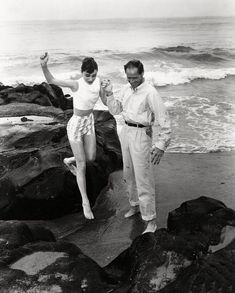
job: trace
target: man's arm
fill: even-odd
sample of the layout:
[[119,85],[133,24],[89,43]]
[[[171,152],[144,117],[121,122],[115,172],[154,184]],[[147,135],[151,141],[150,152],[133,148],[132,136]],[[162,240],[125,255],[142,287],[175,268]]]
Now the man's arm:
[[154,116],[154,121],[152,127],[152,161],[155,163],[159,163],[161,158],[163,154],[170,142],[171,129],[169,116],[166,109],[164,104],[160,96],[157,91],[156,89],[155,91],[153,91],[149,94],[148,99],[149,106]]
[[[109,85],[104,88],[105,94],[107,100],[107,104],[109,111],[112,115],[116,115],[120,114],[123,110],[122,104],[120,100],[115,98],[113,94],[112,88],[112,84],[110,83]],[[120,98],[121,99],[122,97],[122,93]]]
[[100,91],[99,95],[104,105],[107,106],[107,98],[105,92],[103,88],[101,88]]
[[76,92],[78,88],[78,82],[73,80],[61,80],[54,78],[54,77],[51,73],[48,68],[47,63],[49,59],[48,55],[46,52],[44,55],[40,57],[40,61],[43,73],[46,79],[49,84],[52,84],[63,87],[67,87],[71,89],[74,93],[75,90]]
[[103,86],[104,81],[100,81],[100,90],[99,95],[104,105],[107,106],[107,101],[105,89],[104,84]]

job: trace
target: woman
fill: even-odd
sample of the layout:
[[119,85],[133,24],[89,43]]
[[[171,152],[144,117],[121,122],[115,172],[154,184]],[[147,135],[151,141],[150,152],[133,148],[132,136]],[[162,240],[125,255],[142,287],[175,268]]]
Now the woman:
[[[46,53],[40,57],[42,70],[48,83],[57,85],[57,86],[70,88],[74,92],[73,103],[74,112],[73,115],[69,121],[67,127],[68,138],[74,155],[74,158],[68,158],[64,159],[64,163],[68,166],[71,172],[76,176],[77,182],[82,198],[82,203],[84,215],[87,219],[94,219],[94,216],[92,212],[87,194],[85,173],[86,171],[86,161],[94,161],[96,156],[96,137],[95,135],[93,109],[100,96],[106,106],[106,101],[104,89],[109,83],[107,80],[102,81],[102,87],[100,79],[97,77],[98,69],[97,64],[93,58],[88,57],[83,60],[81,68],[82,77],[77,80],[60,80],[55,78],[50,72],[47,66],[49,58],[48,53]],[[71,163],[76,159],[76,167]]]

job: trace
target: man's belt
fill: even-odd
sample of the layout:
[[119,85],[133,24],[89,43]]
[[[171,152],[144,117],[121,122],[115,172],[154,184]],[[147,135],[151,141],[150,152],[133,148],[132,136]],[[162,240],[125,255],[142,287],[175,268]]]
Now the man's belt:
[[133,123],[125,121],[125,124],[129,125],[128,126],[140,128],[147,127],[145,125],[138,123]]

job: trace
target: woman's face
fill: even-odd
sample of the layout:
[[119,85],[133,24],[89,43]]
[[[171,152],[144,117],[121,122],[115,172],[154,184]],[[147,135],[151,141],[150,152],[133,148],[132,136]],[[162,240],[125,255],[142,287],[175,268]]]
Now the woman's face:
[[96,78],[97,74],[97,72],[99,71],[95,70],[91,73],[86,72],[88,71],[84,71],[83,70],[82,75],[86,83],[87,82],[88,84],[92,84]]

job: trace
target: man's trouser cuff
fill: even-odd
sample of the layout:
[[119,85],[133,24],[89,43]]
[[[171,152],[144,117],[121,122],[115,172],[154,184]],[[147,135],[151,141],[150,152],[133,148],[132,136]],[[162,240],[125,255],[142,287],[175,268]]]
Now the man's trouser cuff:
[[139,206],[139,201],[137,202],[130,202],[130,206],[134,207],[135,206]]
[[143,216],[142,214],[142,219],[145,221],[150,221],[156,218],[156,214],[154,214],[150,216]]

